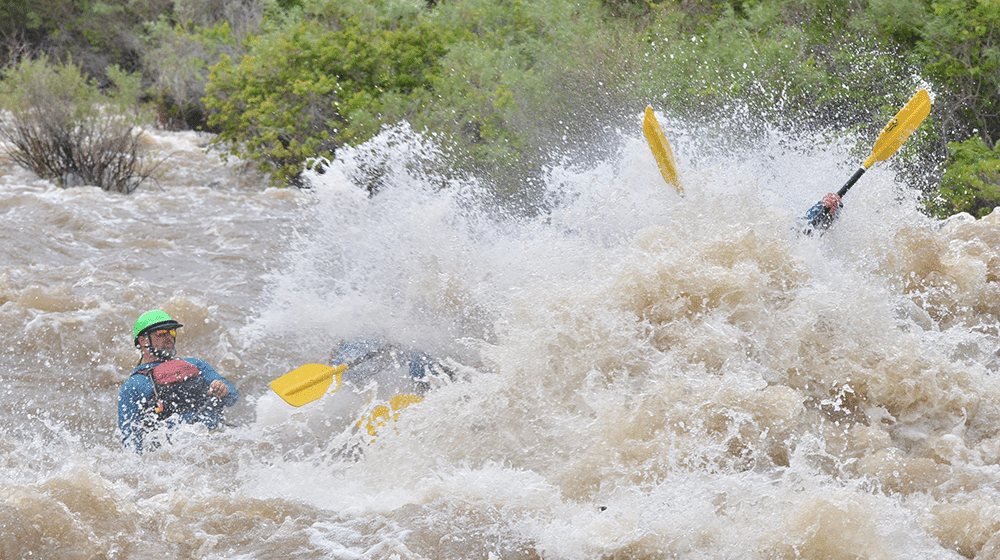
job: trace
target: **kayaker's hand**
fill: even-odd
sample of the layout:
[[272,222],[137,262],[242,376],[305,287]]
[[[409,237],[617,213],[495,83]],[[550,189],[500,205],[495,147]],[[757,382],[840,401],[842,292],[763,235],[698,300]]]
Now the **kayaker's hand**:
[[841,198],[838,194],[834,193],[828,193],[820,202],[823,206],[827,208],[827,214],[832,215],[840,208],[841,204]]
[[208,390],[208,394],[221,399],[227,397],[229,390],[228,385],[224,382],[220,380],[214,380],[210,385]]

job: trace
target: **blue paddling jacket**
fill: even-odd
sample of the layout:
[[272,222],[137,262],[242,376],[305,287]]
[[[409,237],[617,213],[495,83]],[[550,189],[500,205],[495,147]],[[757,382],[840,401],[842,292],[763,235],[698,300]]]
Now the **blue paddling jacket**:
[[[186,358],[169,362],[152,362],[138,365],[120,389],[118,401],[118,423],[122,436],[123,445],[139,453],[144,451],[144,437],[151,430],[163,427],[169,428],[182,423],[201,423],[212,429],[219,429],[224,423],[223,407],[231,406],[238,401],[238,392],[235,386],[223,377],[207,362],[194,358]],[[216,380],[220,380],[227,384],[230,392],[222,399],[207,394],[209,385]],[[154,374],[154,369],[164,364],[180,364],[175,369],[184,372],[168,377]],[[158,378],[161,382],[154,381],[154,377]]]

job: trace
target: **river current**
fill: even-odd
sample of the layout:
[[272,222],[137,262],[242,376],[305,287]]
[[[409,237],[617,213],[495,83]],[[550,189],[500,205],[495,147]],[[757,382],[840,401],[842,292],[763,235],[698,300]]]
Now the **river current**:
[[[568,161],[546,170],[545,197],[534,214],[503,208],[474,177],[462,181],[439,176],[441,156],[433,142],[400,126],[355,149],[343,149],[324,175],[310,175],[312,190],[267,188],[265,179],[206,150],[204,135],[149,131],[150,146],[168,157],[157,180],[128,197],[89,187],[61,189],[4,160],[0,164],[0,396],[0,559],[526,559],[665,558],[704,559],[912,559],[997,558],[1000,550],[1000,211],[978,221],[962,215],[946,221],[927,219],[889,161],[868,171],[846,197],[840,220],[823,236],[798,236],[794,223],[810,206],[853,174],[872,138],[842,143],[765,133],[747,145],[720,150],[680,125],[666,126],[686,193],[683,197],[661,179],[637,117],[608,153],[587,163]],[[157,307],[179,319],[178,352],[206,360],[240,389],[224,431],[180,430],[169,445],[140,456],[122,449],[114,415],[118,390],[139,358],[130,338],[135,317]],[[372,334],[433,354],[457,373],[370,438],[356,423],[368,404],[339,391],[298,409],[270,392],[269,381],[305,363],[325,363],[339,341]],[[371,198],[363,187],[372,167],[382,169],[379,193]]]

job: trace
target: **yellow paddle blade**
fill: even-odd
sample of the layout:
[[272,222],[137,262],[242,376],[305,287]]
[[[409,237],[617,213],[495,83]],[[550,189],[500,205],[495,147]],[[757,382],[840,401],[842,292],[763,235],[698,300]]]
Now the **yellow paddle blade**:
[[333,392],[340,388],[343,371],[347,369],[347,364],[342,364],[335,367],[322,364],[315,363],[304,365],[274,380],[270,384],[273,391],[290,405],[298,407],[318,399],[324,395],[332,384],[336,382]]
[[661,173],[666,182],[674,186],[679,194],[683,195],[684,193],[679,180],[672,151],[657,120],[651,107],[647,106],[643,124],[643,133],[654,155]]
[[359,428],[363,423],[369,436],[374,437],[377,435],[378,428],[386,425],[390,420],[394,421],[398,419],[400,411],[412,404],[421,402],[423,400],[420,396],[409,394],[400,394],[391,398],[388,405],[380,405],[376,407],[359,421]]
[[864,163],[864,167],[868,168],[876,161],[883,161],[895,153],[924,120],[928,116],[932,106],[928,93],[925,89],[921,89],[911,99],[886,125],[876,142],[871,155]]

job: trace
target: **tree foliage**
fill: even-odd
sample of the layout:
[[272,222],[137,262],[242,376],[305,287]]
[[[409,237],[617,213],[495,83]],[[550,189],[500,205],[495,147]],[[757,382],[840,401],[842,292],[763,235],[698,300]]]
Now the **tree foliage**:
[[981,138],[977,136],[963,142],[954,142],[948,145],[951,156],[946,171],[943,176],[938,196],[930,201],[929,208],[934,215],[943,218],[959,212],[968,212],[978,219],[992,212],[995,207],[1000,206],[1000,154],[995,147],[991,149]]
[[87,79],[73,63],[51,64],[44,56],[37,59],[24,59],[19,64],[6,68],[0,76],[0,107],[11,114],[0,126],[0,138],[9,143],[8,151],[12,160],[45,178],[53,180],[65,187],[78,184],[98,186],[105,190],[131,193],[152,171],[144,162],[145,153],[136,128],[147,121],[143,106],[139,103],[140,85],[138,75],[125,73],[116,67],[109,68],[107,72],[112,88],[101,90],[93,80]]
[[146,55],[146,69],[156,85],[153,91],[158,100],[160,124],[170,128],[203,128],[206,123],[207,116],[202,100],[205,94],[205,87],[209,79],[211,66],[217,63],[223,55],[238,56],[243,52],[228,22],[206,27],[199,27],[171,22],[164,17],[148,26],[150,47]]
[[324,157],[332,158],[337,147],[347,142],[360,143],[377,133],[381,123],[406,116],[386,113],[393,97],[426,97],[431,78],[438,70],[438,61],[444,52],[441,32],[424,23],[393,28],[363,28],[356,19],[346,16],[339,19],[339,30],[330,30],[314,21],[306,21],[283,30],[275,36],[253,42],[247,55],[236,64],[227,56],[213,67],[205,101],[211,113],[208,123],[220,130],[215,142],[226,146],[231,154],[256,161],[279,182],[294,181],[308,164]]
[[946,126],[964,136],[977,132],[985,142],[991,145],[1000,139],[1000,3],[996,0],[938,0],[931,4],[932,10],[917,45],[916,54],[925,61],[923,70],[927,77],[940,86],[945,94],[939,105],[939,112],[947,116]]
[[0,8],[9,21],[2,34],[43,47],[54,60],[79,59],[84,73],[102,80],[109,61],[140,70],[164,122],[217,131],[216,144],[272,173],[276,184],[293,182],[309,163],[332,157],[340,145],[361,143],[382,128],[406,119],[416,129],[436,134],[454,157],[456,173],[472,168],[481,177],[495,177],[497,191],[518,196],[547,163],[566,154],[586,158],[608,149],[606,130],[630,128],[645,105],[711,128],[725,121],[732,139],[751,139],[771,125],[875,136],[886,118],[920,87],[931,89],[935,110],[909,147],[920,145],[918,157],[893,161],[922,171],[918,185],[932,195],[940,177],[925,172],[940,165],[952,194],[960,190],[955,181],[972,180],[970,173],[945,171],[991,155],[963,144],[976,135],[992,147],[1000,136],[1000,6],[996,0],[604,0],[589,2],[546,0],[153,0],[62,2],[45,0]]

